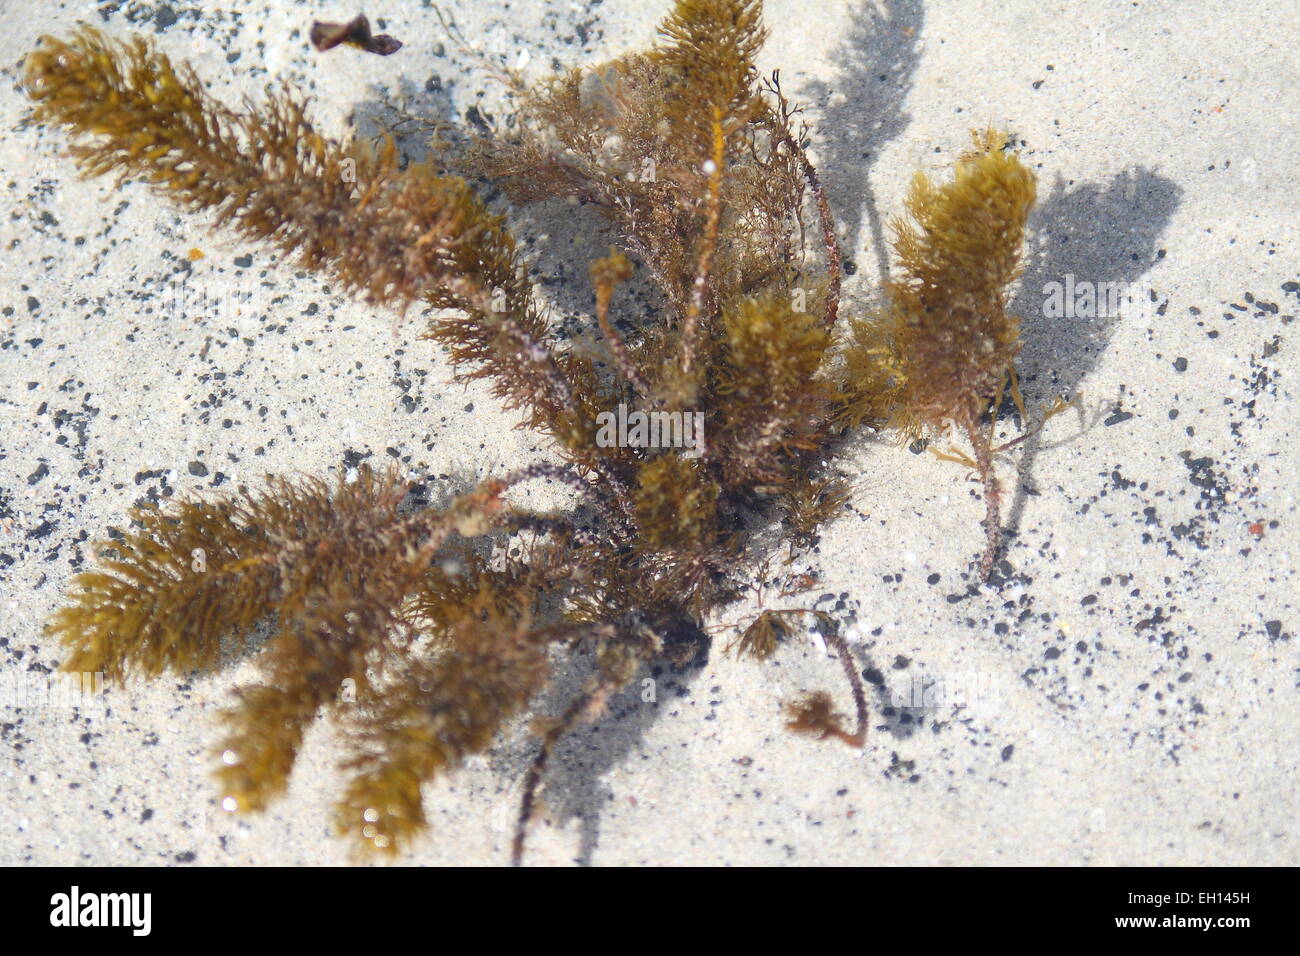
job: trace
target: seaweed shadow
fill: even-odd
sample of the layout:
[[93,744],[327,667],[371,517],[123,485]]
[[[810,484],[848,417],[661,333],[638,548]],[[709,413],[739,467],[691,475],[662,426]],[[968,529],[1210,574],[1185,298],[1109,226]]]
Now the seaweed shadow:
[[[1028,246],[1019,291],[1011,304],[1012,313],[1021,316],[1023,345],[1019,361],[1023,381],[1040,400],[1051,394],[1076,395],[1081,384],[1097,366],[1124,315],[1105,308],[1093,308],[1095,314],[1053,319],[1045,316],[1049,283],[1092,283],[1094,289],[1113,282],[1129,288],[1164,255],[1156,246],[1181,201],[1181,189],[1172,181],[1151,170],[1134,167],[1115,176],[1105,185],[1091,183],[1073,187],[1058,180],[1030,216]],[[1027,481],[1037,454],[1045,449],[1038,431],[1025,440],[1016,495],[1004,521],[1010,535],[1018,529],[1029,488]]]
[[811,81],[801,97],[815,104],[826,104],[814,135],[830,205],[845,227],[843,250],[850,259],[859,250],[864,226],[868,230],[882,288],[889,277],[888,254],[884,228],[870,182],[870,168],[885,145],[900,134],[912,119],[903,109],[919,61],[924,9],[919,0],[861,0],[850,13],[853,26],[837,52],[842,64],[833,81]]
[[[573,861],[588,867],[599,843],[601,815],[615,795],[603,781],[610,770],[623,766],[650,729],[671,707],[671,701],[689,697],[691,683],[704,672],[712,642],[702,631],[683,639],[692,658],[678,667],[658,666],[646,669],[607,702],[604,712],[593,721],[573,728],[559,740],[549,762],[542,799],[554,821],[561,824],[576,819],[579,823],[579,846]],[[540,698],[535,712],[556,715],[579,693],[596,666],[590,654],[583,654],[581,660],[571,660],[562,674],[557,675]],[[537,753],[537,739],[529,734],[512,741],[492,763],[508,779],[519,779]],[[502,821],[513,834],[514,817]],[[534,819],[528,827],[533,833],[542,821]]]
[[439,137],[446,133],[451,150],[460,145],[462,135],[452,99],[439,74],[431,73],[423,82],[417,82],[405,75],[397,77],[397,90],[393,94],[380,85],[372,85],[369,98],[356,103],[350,116],[359,138],[375,140],[385,134],[392,135],[403,163],[436,160],[432,133]]

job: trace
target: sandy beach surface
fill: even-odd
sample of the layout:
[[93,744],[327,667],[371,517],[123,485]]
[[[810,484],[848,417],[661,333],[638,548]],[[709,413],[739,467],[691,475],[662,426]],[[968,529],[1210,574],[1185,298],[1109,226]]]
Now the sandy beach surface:
[[[760,665],[722,653],[734,633],[719,629],[704,668],[659,680],[653,702],[631,690],[600,721],[565,738],[548,776],[545,816],[531,830],[531,864],[1295,864],[1300,858],[1300,608],[1297,411],[1300,100],[1297,20],[1276,3],[769,0],[763,64],[804,107],[849,264],[845,311],[872,309],[889,266],[888,229],[915,169],[943,175],[975,126],[1009,127],[1040,184],[1014,310],[1026,319],[1021,374],[1031,410],[1071,395],[1077,404],[1003,459],[1002,476],[1019,487],[1008,508],[1010,574],[997,587],[975,588],[966,569],[981,545],[979,488],[962,466],[865,436],[839,462],[854,497],[799,566],[819,580],[804,600],[842,621],[871,692],[871,736],[861,752],[788,734],[780,704],[806,688],[846,697],[838,662],[811,636]],[[177,212],[142,185],[77,179],[60,132],[27,124],[20,61],[43,33],[65,34],[81,19],[117,36],[147,33],[233,104],[286,77],[309,93],[325,132],[372,131],[398,108],[442,122],[505,122],[502,92],[478,59],[446,35],[430,3],[376,0],[363,11],[406,46],[389,58],[309,48],[310,21],[351,17],[353,7],[260,0],[242,4],[63,1],[35,6],[9,1],[0,38],[0,242],[0,864],[236,865],[346,863],[349,846],[332,834],[331,803],[340,787],[336,731],[322,723],[310,732],[286,797],[260,817],[223,814],[211,776],[214,714],[254,669],[249,659],[215,674],[134,682],[83,698],[48,691],[61,652],[41,635],[70,578],[133,504],[254,484],[266,473],[331,475],[395,461],[416,480],[493,474],[552,454],[480,385],[460,385],[418,326],[345,297],[330,282]],[[594,63],[648,45],[667,3],[449,0],[443,6],[480,54],[536,80],[555,68]],[[520,721],[488,754],[425,789],[431,828],[398,863],[503,864],[533,743]],[[554,204],[516,214],[540,291],[563,317],[591,315],[587,263],[607,249],[611,235],[595,214]],[[1050,283],[1126,283],[1135,303],[1120,316],[1045,316]],[[747,622],[758,599],[721,611],[711,624]],[[563,503],[563,493],[539,483],[516,500]],[[543,713],[563,709],[564,685],[543,699]]]

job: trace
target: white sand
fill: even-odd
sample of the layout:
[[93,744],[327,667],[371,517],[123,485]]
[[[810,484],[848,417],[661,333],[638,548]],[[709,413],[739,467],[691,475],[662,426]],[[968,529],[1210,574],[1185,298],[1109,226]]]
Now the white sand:
[[[882,221],[896,213],[913,169],[944,170],[974,125],[1010,125],[1041,180],[1029,266],[1015,306],[1026,317],[1025,394],[1036,409],[1062,390],[1083,398],[1003,467],[1026,488],[1012,510],[1014,583],[967,597],[962,571],[980,544],[978,492],[961,467],[864,438],[843,461],[857,509],[830,524],[808,566],[823,578],[809,599],[845,593],[861,668],[877,668],[870,741],[863,753],[786,734],[779,704],[801,689],[823,686],[845,700],[838,663],[809,641],[760,666],[713,653],[681,687],[661,679],[655,705],[631,693],[607,720],[568,739],[548,778],[550,819],[533,828],[529,861],[539,863],[805,863],[1296,864],[1299,853],[1296,732],[1300,719],[1296,384],[1296,276],[1297,24],[1268,3],[846,3],[770,0],[766,68],[781,67],[785,91],[808,104],[814,147],[856,265],[846,310],[866,307],[880,281]],[[168,5],[66,2],[56,11],[4,11],[0,303],[0,864],[340,863],[347,847],[329,834],[338,749],[327,725],[311,733],[287,797],[265,816],[236,820],[220,812],[206,770],[217,730],[211,715],[251,665],[186,683],[172,678],[110,690],[90,712],[34,699],[59,655],[40,630],[88,549],[139,497],[254,482],[264,472],[338,473],[350,451],[384,462],[391,447],[414,474],[501,470],[548,453],[479,387],[451,383],[448,363],[415,333],[272,257],[178,214],[141,186],[77,181],[56,132],[25,128],[17,62],[43,32],[66,32],[79,17],[119,35],[145,30],[232,100],[284,75],[307,87],[328,132],[375,114],[377,90],[408,89],[413,110],[499,113],[499,89],[442,34],[431,8],[389,0],[364,6],[407,46],[393,57],[312,53],[305,38],[311,19],[356,11],[280,3]],[[588,64],[649,42],[659,3],[447,3],[472,43],[537,77],[553,64]],[[531,741],[518,733],[460,773],[426,788],[432,831],[400,859],[414,863],[503,863]],[[553,238],[540,268],[572,278],[544,288],[571,312],[589,307],[585,262],[605,244],[594,220],[541,209],[529,228]],[[1144,309],[1115,320],[1042,319],[1043,283],[1064,278],[1132,282]],[[178,303],[161,297],[194,246],[202,250]],[[931,681],[939,693],[920,707],[886,707]],[[240,290],[261,295],[235,310],[229,298]],[[754,607],[726,610],[721,621],[745,620]]]

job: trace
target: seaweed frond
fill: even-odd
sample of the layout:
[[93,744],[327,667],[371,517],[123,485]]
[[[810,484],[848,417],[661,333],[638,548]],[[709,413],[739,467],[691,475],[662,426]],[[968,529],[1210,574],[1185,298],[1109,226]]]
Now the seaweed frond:
[[749,624],[738,639],[726,648],[729,652],[734,649],[738,656],[747,656],[757,660],[766,660],[775,653],[779,645],[794,633],[794,621],[805,613],[797,610],[773,610],[769,609],[762,612]]
[[659,26],[658,32],[667,42],[651,54],[652,59],[670,71],[678,79],[670,95],[682,114],[696,117],[695,131],[704,147],[711,143],[712,121],[717,114],[727,118],[742,115],[749,105],[756,76],[755,60],[766,39],[767,31],[763,25],[761,0],[677,0],[672,11]]
[[785,706],[789,719],[786,726],[793,732],[814,736],[819,739],[836,738],[852,746],[861,746],[861,737],[845,730],[843,725],[844,715],[836,711],[829,695],[825,692],[817,691],[805,695],[799,700]]
[[224,636],[248,634],[270,606],[277,584],[276,568],[263,533],[238,520],[242,509],[234,502],[185,502],[168,513],[155,508],[132,511],[131,518],[140,528],[117,541],[100,543],[98,568],[78,574],[70,586],[73,602],[57,611],[48,628],[69,653],[63,667],[72,672],[102,672],[111,681],[122,682],[131,671],[152,677],[166,669],[181,673],[216,665]]
[[271,242],[312,269],[328,271],[348,289],[404,311],[416,300],[462,311],[463,317],[434,325],[430,334],[447,344],[454,360],[493,380],[497,394],[527,412],[530,427],[552,429],[565,447],[588,448],[591,434],[578,420],[594,408],[593,375],[575,356],[556,357],[546,348],[547,330],[520,268],[513,237],[460,177],[440,175],[423,163],[399,169],[395,143],[387,137],[377,150],[361,139],[343,146],[320,135],[309,120],[304,102],[286,88],[272,93],[258,111],[235,112],[212,98],[189,66],[177,66],[144,37],[123,44],[85,26],[67,40],[45,37],[27,61],[26,82],[39,121],[64,125],[75,135],[71,152],[88,176],[110,173],[146,181],[189,210],[211,212],[216,226],[229,226],[250,239]]
[[476,535],[489,529],[500,509],[498,480],[461,497],[447,508],[404,515],[397,509],[408,488],[394,473],[375,474],[363,469],[355,481],[330,486],[318,480],[271,479],[263,491],[215,501],[180,501],[167,508],[136,512],[140,528],[112,546],[117,555],[75,579],[71,603],[52,618],[49,631],[71,651],[64,668],[101,672],[118,681],[134,670],[151,676],[166,668],[181,672],[217,664],[225,638],[245,647],[255,624],[270,614],[275,632],[259,656],[265,679],[241,692],[239,703],[224,714],[229,734],[218,748],[227,809],[258,809],[284,788],[304,732],[346,679],[367,689],[376,657],[391,649],[403,623],[400,611],[451,534]]
[[358,140],[346,149],[316,133],[302,100],[285,88],[272,93],[257,113],[232,111],[212,98],[189,66],[176,66],[149,41],[137,35],[128,44],[110,39],[98,30],[83,26],[67,41],[46,36],[27,59],[26,86],[37,105],[36,119],[69,127],[75,138],[71,152],[87,175],[117,174],[149,183],[189,210],[212,212],[216,224],[232,226],[251,240],[270,240],[287,253],[297,253],[308,268],[328,268],[350,289],[365,293],[371,301],[409,303],[433,286],[463,284],[466,276],[447,260],[450,249],[488,221],[461,180],[438,176],[420,164],[399,172],[395,146],[388,140],[377,152]]
[[494,610],[480,617],[465,617],[456,626],[456,649],[411,667],[396,686],[387,688],[377,704],[358,718],[351,738],[354,755],[344,764],[352,779],[336,810],[339,831],[355,835],[368,848],[393,853],[407,844],[411,835],[425,826],[421,794],[422,783],[459,765],[466,756],[486,750],[506,719],[522,710],[548,679],[545,636],[531,629],[531,612],[514,615]]
[[707,549],[712,542],[710,531],[717,525],[716,511],[719,493],[718,485],[709,479],[696,461],[668,453],[650,461],[640,468],[636,496],[636,511],[643,547],[653,550],[697,553]]
[[901,380],[900,413],[908,427],[940,431],[951,424],[964,431],[973,426],[1006,379],[1020,347],[1019,320],[1007,314],[1008,287],[1018,273],[1026,219],[1035,197],[1035,178],[1013,153],[1004,151],[1005,136],[991,131],[975,136],[976,150],[962,155],[951,183],[935,184],[922,172],[914,177],[906,206],[909,218],[894,221],[894,247],[903,277],[891,286],[892,308],[887,322]]
[[722,320],[725,332],[725,359],[718,364],[714,389],[717,412],[713,443],[728,450],[723,462],[725,481],[781,487],[789,476],[789,463],[802,453],[816,449],[824,440],[835,391],[829,379],[821,373],[832,340],[820,317],[812,309],[798,310],[784,297],[766,296],[745,298],[723,309]]
[[789,487],[782,496],[781,504],[789,530],[792,547],[809,547],[814,543],[818,530],[847,503],[851,496],[851,490],[843,481],[836,479],[805,479]]
[[973,134],[974,148],[960,156],[951,182],[936,184],[920,171],[914,177],[906,205],[908,217],[894,221],[894,246],[902,276],[890,285],[890,309],[880,321],[854,323],[846,363],[855,377],[847,383],[846,417],[850,424],[879,418],[911,439],[955,429],[969,440],[984,488],[986,547],[979,564],[983,578],[990,573],[1000,543],[999,502],[1001,491],[993,466],[992,425],[982,420],[1011,375],[1021,344],[1019,320],[1006,312],[1010,284],[1019,274],[1025,224],[1036,193],[1033,173],[1009,149],[1006,135],[991,130]]

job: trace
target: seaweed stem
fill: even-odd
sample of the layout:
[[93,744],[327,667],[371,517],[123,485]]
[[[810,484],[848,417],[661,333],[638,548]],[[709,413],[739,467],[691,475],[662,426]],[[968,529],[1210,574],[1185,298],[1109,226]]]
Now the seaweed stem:
[[706,165],[709,178],[706,200],[707,211],[703,240],[682,333],[681,365],[683,371],[689,375],[693,370],[697,347],[700,320],[704,311],[708,285],[718,238],[720,215],[720,196],[725,158],[725,143],[722,124],[723,110],[715,106],[712,125],[713,137],[712,157]]
[[969,418],[964,426],[974,452],[976,465],[980,474],[986,506],[986,512],[983,522],[986,539],[986,546],[979,563],[981,582],[988,582],[1001,543],[1000,510],[1001,489],[994,469],[990,437]]
[[859,748],[864,746],[867,734],[868,722],[868,711],[864,688],[855,666],[852,653],[847,642],[837,629],[833,628],[825,636],[826,640],[837,652],[851,688],[855,706],[857,723],[855,733],[851,735],[842,735],[842,739],[851,746]]

